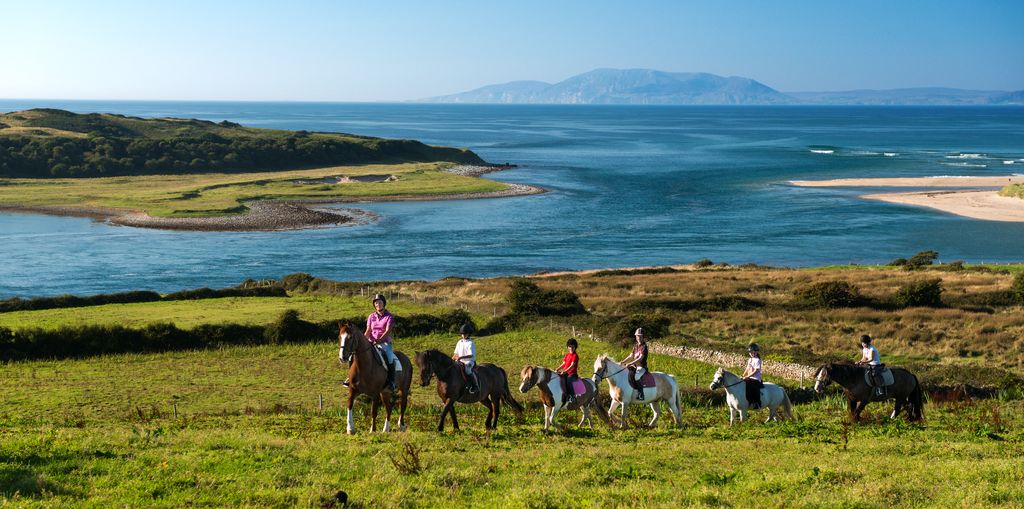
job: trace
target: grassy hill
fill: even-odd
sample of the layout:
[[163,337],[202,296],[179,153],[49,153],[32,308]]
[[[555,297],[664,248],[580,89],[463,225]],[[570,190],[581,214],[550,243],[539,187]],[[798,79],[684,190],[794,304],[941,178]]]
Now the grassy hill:
[[484,163],[475,153],[464,149],[430,146],[414,140],[393,140],[346,134],[249,128],[226,121],[218,123],[203,120],[170,118],[148,119],[111,114],[80,114],[54,109],[34,109],[0,114],[0,177],[42,178],[61,177],[94,177],[139,175],[267,171],[369,163],[446,162],[477,164]]

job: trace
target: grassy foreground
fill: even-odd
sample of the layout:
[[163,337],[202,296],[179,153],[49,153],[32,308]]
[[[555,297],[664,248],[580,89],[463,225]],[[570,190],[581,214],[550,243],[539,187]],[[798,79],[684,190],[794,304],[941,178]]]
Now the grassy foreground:
[[[291,200],[307,199],[344,201],[361,198],[402,197],[421,197],[499,191],[507,188],[507,184],[485,179],[456,175],[442,170],[452,163],[415,163],[410,164],[341,166],[315,169],[273,172],[188,174],[97,178],[29,179],[0,179],[0,204],[28,207],[65,207],[83,209],[94,207],[143,211],[152,216],[173,217],[213,216],[245,212],[244,202],[258,199]],[[384,182],[325,183],[316,181],[327,177],[357,177],[370,175],[394,176],[395,180]]]
[[[345,490],[358,507],[680,507],[809,507],[1024,506],[1022,454],[1024,409],[1019,402],[984,402],[946,406],[926,405],[927,422],[922,426],[880,420],[889,408],[869,406],[869,423],[844,427],[844,405],[834,397],[796,408],[799,422],[729,428],[725,408],[712,406],[692,388],[695,376],[702,387],[709,383],[713,366],[656,356],[651,367],[673,373],[688,392],[683,399],[684,428],[613,431],[598,423],[596,430],[542,434],[536,392],[515,396],[530,403],[523,417],[504,412],[499,432],[483,433],[483,407],[459,407],[463,432],[440,435],[432,431],[439,409],[433,388],[413,387],[410,433],[367,434],[368,405],[361,401],[356,424],[361,434],[345,437],[336,347],[329,342],[146,355],[113,356],[74,361],[37,361],[0,365],[0,504],[21,507],[197,506],[316,507],[327,505],[335,492]],[[557,364],[565,338],[545,331],[520,331],[478,339],[479,359],[504,366],[517,386],[519,368],[526,364]],[[452,348],[454,337],[432,336],[401,340],[398,349]],[[620,358],[624,352],[602,343],[582,342],[583,375],[590,375],[593,356],[607,350]],[[649,417],[646,409],[635,412],[636,420]],[[318,412],[319,395],[325,398],[325,412]],[[567,413],[562,422],[572,422],[578,415]]]

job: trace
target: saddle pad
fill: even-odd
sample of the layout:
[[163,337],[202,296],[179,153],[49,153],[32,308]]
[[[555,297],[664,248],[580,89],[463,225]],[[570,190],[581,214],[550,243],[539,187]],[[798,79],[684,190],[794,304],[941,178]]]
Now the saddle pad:
[[[882,387],[888,386],[894,384],[894,377],[890,368],[884,368],[880,371],[883,381]],[[865,371],[865,381],[869,386],[874,387],[876,386],[875,381],[872,379],[870,371]]]
[[573,386],[574,393],[578,395],[586,393],[587,387],[585,383],[582,379],[578,379],[574,381]]
[[643,387],[647,388],[656,387],[656,382],[654,377],[651,372],[647,371],[643,375],[640,380]]

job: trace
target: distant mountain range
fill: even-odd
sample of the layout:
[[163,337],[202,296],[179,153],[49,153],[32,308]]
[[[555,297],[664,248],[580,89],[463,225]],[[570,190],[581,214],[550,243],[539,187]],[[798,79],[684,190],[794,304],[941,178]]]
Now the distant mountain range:
[[780,92],[753,79],[741,77],[724,77],[706,73],[678,73],[644,69],[597,69],[554,84],[538,81],[518,81],[487,86],[461,93],[424,99],[416,102],[444,103],[509,104],[650,104],[673,105],[775,105],[798,104],[843,105],[977,105],[1024,104],[1024,90],[1015,92],[966,90],[947,88],[916,88],[885,90],[859,90],[832,92]]

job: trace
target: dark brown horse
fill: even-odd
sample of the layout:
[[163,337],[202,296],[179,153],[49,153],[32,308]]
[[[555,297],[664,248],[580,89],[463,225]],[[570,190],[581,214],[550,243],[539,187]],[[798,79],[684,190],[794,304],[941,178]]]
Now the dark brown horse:
[[469,393],[466,389],[466,381],[462,365],[436,349],[416,353],[416,362],[421,374],[421,386],[429,385],[432,377],[437,376],[437,393],[444,404],[437,428],[439,432],[443,431],[446,415],[450,413],[453,427],[458,432],[459,427],[454,406],[456,402],[470,404],[478,402],[488,408],[488,416],[485,422],[486,429],[496,429],[502,400],[520,414],[524,409],[512,396],[509,390],[506,372],[501,368],[493,364],[483,364],[477,365],[478,390],[474,393]]
[[382,432],[390,432],[390,419],[395,395],[398,400],[400,411],[398,427],[403,432],[406,428],[405,415],[413,373],[411,364],[407,356],[398,351],[393,352],[403,368],[395,373],[395,383],[397,387],[396,395],[387,387],[387,370],[378,360],[375,348],[354,325],[345,323],[339,325],[339,360],[349,363],[349,392],[347,404],[347,434],[354,434],[355,430],[352,409],[355,397],[359,394],[366,394],[372,399],[370,432],[376,431],[376,419],[379,408],[383,403],[385,410],[385,421]]
[[841,386],[848,401],[850,415],[854,421],[859,421],[861,413],[869,402],[895,399],[895,406],[889,418],[894,419],[905,408],[909,421],[920,421],[923,417],[923,391],[916,376],[903,368],[891,368],[894,380],[893,385],[887,387],[884,395],[876,395],[873,388],[864,381],[867,368],[857,365],[832,363],[821,366],[815,374],[815,391],[821,393],[830,382],[834,382]]

